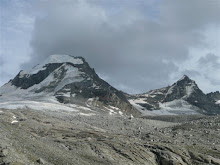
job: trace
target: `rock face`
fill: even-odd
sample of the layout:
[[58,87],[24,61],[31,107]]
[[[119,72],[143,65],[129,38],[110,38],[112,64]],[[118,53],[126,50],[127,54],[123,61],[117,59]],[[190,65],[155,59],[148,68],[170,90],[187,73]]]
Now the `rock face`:
[[212,92],[207,94],[208,98],[209,96],[210,98],[215,100],[216,101],[220,101],[220,92],[218,91],[214,92]]
[[54,96],[60,103],[71,104],[75,103],[80,104],[86,104],[89,106],[95,106],[99,107],[108,106],[112,106],[114,109],[119,110],[124,114],[137,116],[141,113],[134,108],[127,100],[123,93],[119,91],[100,78],[95,72],[95,70],[91,68],[84,58],[80,57],[74,57],[67,55],[52,55],[41,64],[36,66],[29,71],[22,71],[12,80],[7,84],[0,89],[0,94],[3,95],[9,91],[13,93],[13,88],[10,89],[10,86],[22,91],[27,90],[29,99],[35,99],[41,97],[50,96]]
[[151,110],[166,109],[173,108],[170,110],[174,110],[178,108],[187,109],[191,109],[196,112],[208,114],[213,114],[220,113],[220,106],[216,105],[215,103],[214,96],[216,97],[218,96],[214,95],[213,93],[211,98],[211,94],[207,95],[202,92],[194,81],[189,78],[188,76],[184,75],[183,77],[171,86],[155,90],[150,91],[147,93],[142,94],[133,96],[128,96],[128,97],[130,101],[135,107],[140,109],[143,110]]
[[191,80],[188,76],[184,76],[184,77],[172,85],[171,88],[170,87],[167,94],[165,97],[164,102],[167,102],[172,101],[176,99],[183,99],[185,100],[192,105],[197,107],[209,114],[216,113],[220,113],[220,107],[216,105],[215,106],[215,101],[209,97],[200,90],[195,82],[196,81]]

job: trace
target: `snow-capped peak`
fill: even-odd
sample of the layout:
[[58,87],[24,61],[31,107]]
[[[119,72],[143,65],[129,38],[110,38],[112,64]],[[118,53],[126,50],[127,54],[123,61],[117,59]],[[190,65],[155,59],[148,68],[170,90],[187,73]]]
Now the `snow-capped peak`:
[[43,65],[53,63],[65,63],[67,62],[75,64],[83,64],[83,62],[82,58],[78,57],[74,57],[69,55],[59,54],[55,54],[50,56],[40,65]]
[[[100,78],[98,76],[85,60],[84,58],[80,57],[74,57],[67,55],[50,55],[45,61],[38,65],[28,71],[19,72],[19,74],[7,84],[0,88],[0,108],[5,106],[5,102],[8,104],[7,102],[12,101],[24,102],[29,107],[29,102],[25,101],[37,102],[40,108],[42,102],[56,102],[73,105],[78,104],[81,106],[85,106],[90,110],[94,109],[103,113],[106,109],[112,113],[117,110],[119,115],[140,115],[140,112],[133,108],[129,102],[126,99],[122,92],[119,91]],[[87,100],[93,100],[94,104],[91,105],[87,104]],[[16,108],[18,107],[16,104]]]
[[45,60],[41,63],[35,66],[35,67],[28,71],[24,71],[20,72],[20,75],[21,77],[26,74],[35,74],[39,72],[41,70],[43,70],[47,68],[45,67],[47,64],[62,63],[71,63],[75,65],[77,64],[80,65],[78,64],[83,64],[84,62],[83,63],[83,58],[81,57],[74,57],[69,55],[59,54],[53,54],[55,55],[51,55]]

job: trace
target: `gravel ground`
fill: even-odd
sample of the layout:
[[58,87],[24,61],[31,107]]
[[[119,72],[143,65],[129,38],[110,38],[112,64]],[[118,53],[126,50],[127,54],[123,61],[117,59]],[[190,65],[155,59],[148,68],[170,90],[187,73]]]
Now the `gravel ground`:
[[220,116],[193,116],[187,117],[183,120],[179,120],[177,116],[169,117],[169,120],[163,121],[159,118],[153,118],[149,119],[143,118],[131,118],[120,116],[101,115],[87,116],[80,116],[70,112],[39,111],[27,109],[10,110],[0,109],[0,165],[33,165],[37,164],[72,165],[102,164],[125,165],[129,164],[134,165],[140,164],[165,165],[208,164],[220,164]]

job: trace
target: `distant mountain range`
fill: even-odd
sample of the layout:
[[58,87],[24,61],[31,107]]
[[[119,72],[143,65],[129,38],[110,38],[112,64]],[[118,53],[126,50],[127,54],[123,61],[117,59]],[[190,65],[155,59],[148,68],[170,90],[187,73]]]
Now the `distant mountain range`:
[[153,90],[143,94],[135,95],[126,94],[116,89],[100,78],[84,59],[81,57],[75,57],[67,55],[51,55],[42,63],[27,71],[20,71],[16,77],[0,88],[0,108],[8,108],[10,109],[23,108],[65,110],[70,110],[72,109],[83,115],[93,115],[97,113],[107,113],[111,115],[118,115],[139,116],[142,114],[150,115],[183,114],[192,114],[196,113],[213,114],[220,113],[220,106],[218,105],[220,98],[220,92],[211,93],[206,95],[200,90],[195,82],[188,77],[185,76],[172,85],[161,89]]
[[128,99],[132,105],[144,113],[148,112],[148,114],[189,114],[201,113],[206,114],[216,114],[220,113],[220,106],[217,104],[220,96],[219,92],[212,93],[208,94],[204,94],[198,87],[195,81],[191,80],[188,76],[184,75],[182,78],[172,85],[164,88],[153,90],[143,94],[133,95],[127,95]]

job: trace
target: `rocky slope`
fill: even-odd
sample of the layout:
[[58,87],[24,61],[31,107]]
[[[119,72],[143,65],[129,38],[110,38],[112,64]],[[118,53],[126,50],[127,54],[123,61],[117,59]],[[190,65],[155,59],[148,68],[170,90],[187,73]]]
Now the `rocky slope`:
[[108,112],[112,114],[116,113],[137,116],[141,113],[134,108],[133,108],[126,98],[123,93],[119,91],[100,78],[84,59],[81,57],[74,57],[67,55],[51,55],[42,63],[36,66],[28,71],[22,71],[12,80],[4,86],[0,88],[0,99],[4,108],[4,101],[22,101],[26,100],[35,101],[58,102],[66,104],[80,105],[90,109],[102,112],[103,110]]
[[207,94],[207,96],[216,101],[216,104],[220,104],[220,92],[218,91],[214,92],[212,92]]
[[[203,116],[196,117],[190,116],[190,122],[185,115],[183,122],[174,123],[156,120],[152,120],[141,118],[135,118],[131,119],[127,117],[106,115],[86,116],[76,115],[72,112],[67,113],[62,111],[57,112],[49,111],[40,111],[28,109],[22,109],[12,110],[0,109],[0,164],[5,165],[36,165],[40,164],[51,165],[104,165],[175,165],[220,165],[220,145],[219,141],[220,135],[220,116],[211,117]],[[174,120],[176,116],[171,116]]]
[[195,82],[195,81],[191,80],[188,76],[184,75],[183,77],[171,86],[155,90],[150,91],[147,93],[132,96],[128,96],[128,98],[131,104],[141,111],[143,111],[147,112],[146,109],[150,115],[149,109],[151,111],[156,110],[160,110],[162,111],[158,111],[154,114],[158,113],[163,114],[161,113],[169,114],[173,113],[177,114],[188,113],[193,113],[216,114],[220,113],[220,106],[216,105],[216,101],[209,95],[204,94],[199,88]]

